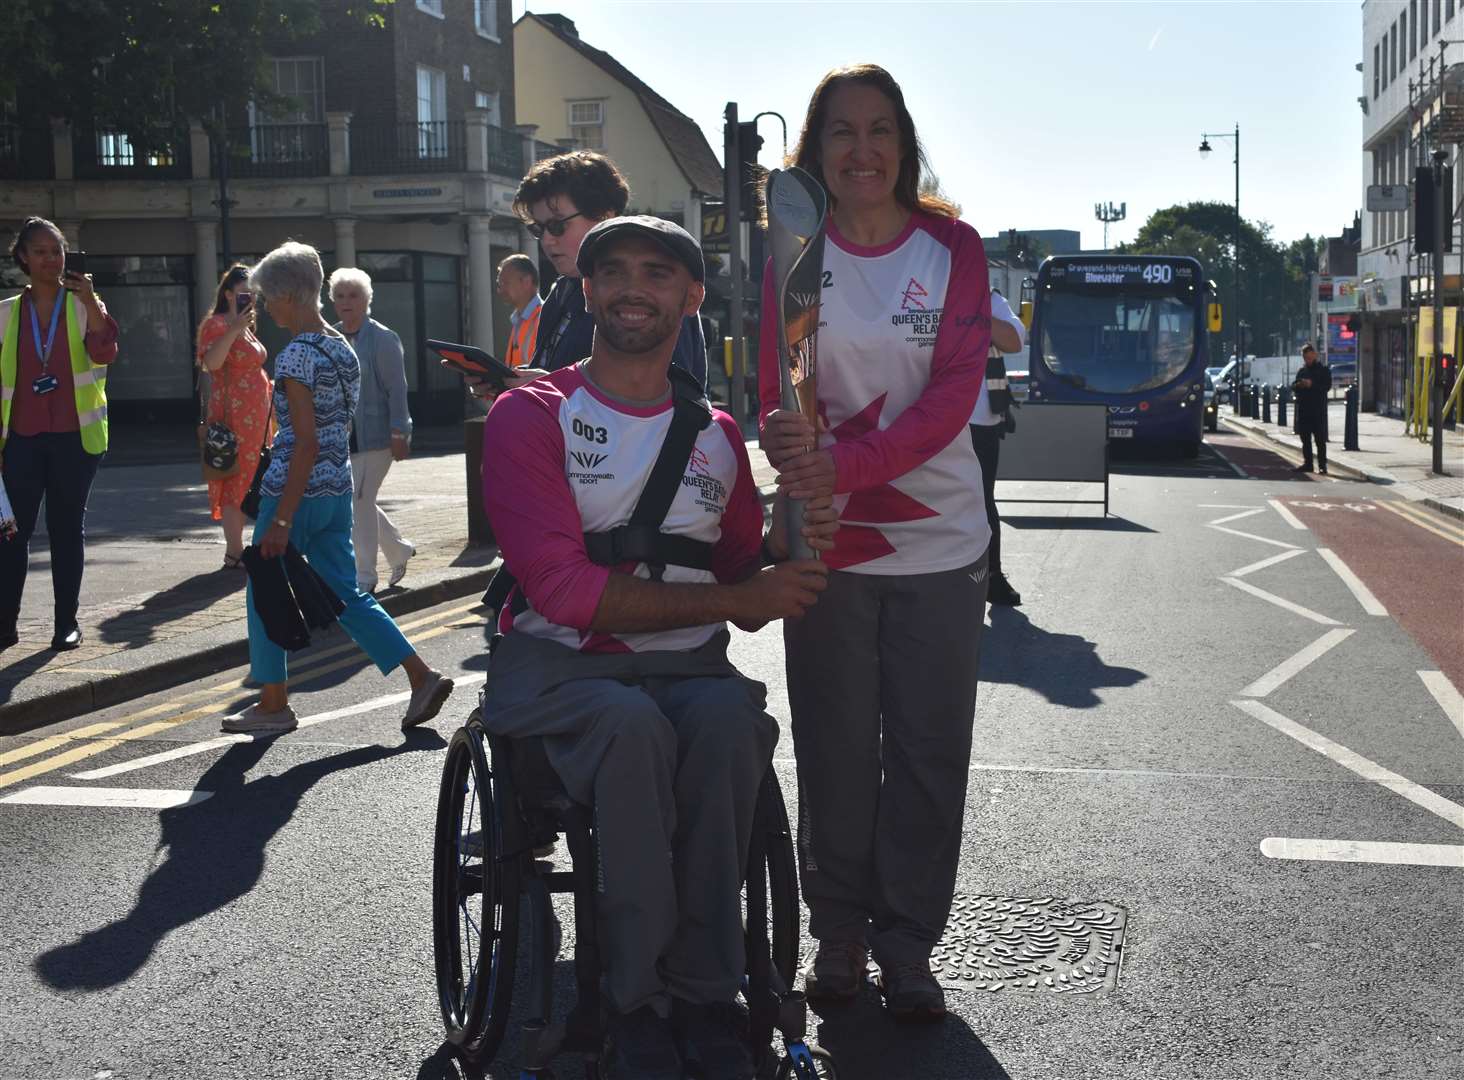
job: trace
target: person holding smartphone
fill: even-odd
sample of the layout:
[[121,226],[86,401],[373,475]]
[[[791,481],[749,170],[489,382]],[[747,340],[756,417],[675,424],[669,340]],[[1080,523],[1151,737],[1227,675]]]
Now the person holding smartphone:
[[118,353],[118,327],[96,295],[81,252],[67,253],[65,238],[56,224],[35,216],[22,223],[10,254],[30,283],[19,296],[0,302],[0,469],[15,515],[18,535],[0,543],[0,651],[18,643],[19,614],[28,568],[29,544],[43,500],[46,508],[54,600],[53,650],[73,650],[82,644],[77,612],[84,566],[84,519],[89,492],[108,445],[106,372]]
[[199,327],[196,354],[201,370],[211,376],[205,423],[223,422],[234,434],[238,443],[238,467],[231,476],[207,481],[211,517],[222,524],[226,548],[223,561],[224,570],[242,569],[243,538],[245,517],[240,507],[254,476],[269,427],[271,382],[263,369],[268,351],[255,335],[256,311],[248,285],[249,267],[237,263],[224,272],[217,289],[212,312]]

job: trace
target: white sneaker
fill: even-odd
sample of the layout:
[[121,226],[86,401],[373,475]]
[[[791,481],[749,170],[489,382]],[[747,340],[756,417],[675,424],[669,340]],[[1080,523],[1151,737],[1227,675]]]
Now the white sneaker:
[[287,704],[283,710],[275,711],[265,711],[257,703],[245,709],[242,713],[226,716],[221,723],[221,731],[229,733],[280,734],[294,730],[298,727],[296,712]]
[[408,546],[409,550],[407,557],[400,565],[392,567],[388,581],[388,587],[396,587],[404,577],[407,571],[407,563],[415,554],[415,547],[409,544]]
[[453,680],[431,670],[421,686],[412,692],[408,708],[401,724],[404,731],[427,722],[436,716],[454,689]]

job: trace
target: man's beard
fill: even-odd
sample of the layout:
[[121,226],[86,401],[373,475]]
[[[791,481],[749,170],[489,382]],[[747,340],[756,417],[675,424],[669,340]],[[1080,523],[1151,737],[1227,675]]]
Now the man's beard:
[[595,310],[593,314],[597,335],[602,335],[609,345],[619,353],[640,354],[652,351],[678,332],[680,321],[676,314],[657,309],[656,314],[639,327],[631,328],[616,323],[610,312]]

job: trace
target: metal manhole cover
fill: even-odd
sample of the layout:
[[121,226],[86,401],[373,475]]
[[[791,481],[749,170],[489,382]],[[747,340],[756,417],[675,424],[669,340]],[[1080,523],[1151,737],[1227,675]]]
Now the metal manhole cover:
[[1127,917],[1124,909],[1108,903],[1041,898],[970,895],[956,895],[945,934],[931,955],[931,968],[942,985],[958,989],[997,991],[1003,989],[1080,994],[1105,992],[1117,986]]

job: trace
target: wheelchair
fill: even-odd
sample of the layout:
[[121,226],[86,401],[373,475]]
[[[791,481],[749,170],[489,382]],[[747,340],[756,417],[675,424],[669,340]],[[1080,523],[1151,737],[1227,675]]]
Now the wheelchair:
[[[539,739],[510,739],[485,732],[479,706],[449,741],[441,784],[434,837],[433,912],[435,974],[447,1044],[471,1074],[480,1076],[498,1053],[507,1033],[523,931],[528,943],[527,1016],[522,1025],[520,1080],[552,1080],[551,1061],[559,1054],[582,1054],[585,1080],[598,1080],[605,1022],[595,906],[596,854],[592,809],[573,802],[564,791]],[[784,802],[773,768],[768,769],[759,792],[744,888],[747,969],[740,994],[747,1013],[747,1037],[759,1080],[837,1080],[834,1064],[827,1052],[807,1041],[807,1005],[802,993],[790,989],[799,959],[799,902],[793,846]],[[552,895],[573,894],[575,1004],[561,1022],[553,1021],[554,971],[558,953]],[[559,870],[534,855],[563,836],[572,869]]]

